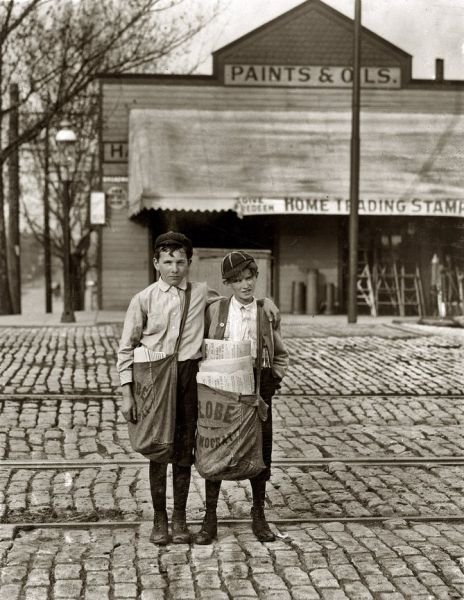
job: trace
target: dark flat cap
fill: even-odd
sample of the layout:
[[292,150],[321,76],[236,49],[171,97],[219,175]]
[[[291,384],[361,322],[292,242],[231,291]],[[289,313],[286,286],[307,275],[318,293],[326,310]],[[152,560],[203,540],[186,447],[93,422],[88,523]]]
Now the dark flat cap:
[[245,252],[241,251],[232,251],[225,256],[222,261],[221,266],[222,275],[223,279],[227,279],[231,278],[240,273],[245,269],[255,262],[254,258],[249,254]]
[[189,255],[192,251],[192,243],[190,239],[186,236],[180,232],[168,231],[169,232],[160,235],[156,238],[154,248],[159,248],[163,246],[175,246],[184,247]]

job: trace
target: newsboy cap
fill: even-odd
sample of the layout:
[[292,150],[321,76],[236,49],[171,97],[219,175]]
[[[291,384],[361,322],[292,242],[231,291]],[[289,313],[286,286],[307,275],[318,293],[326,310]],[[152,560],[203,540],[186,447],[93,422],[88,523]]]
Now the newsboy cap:
[[181,233],[172,231],[168,231],[168,232],[160,235],[156,238],[154,246],[155,249],[159,248],[163,246],[176,246],[183,247],[187,250],[187,254],[192,253],[192,242],[188,237]]
[[232,251],[223,258],[221,265],[222,276],[224,280],[230,279],[238,274],[255,262],[254,258],[248,253],[241,251]]

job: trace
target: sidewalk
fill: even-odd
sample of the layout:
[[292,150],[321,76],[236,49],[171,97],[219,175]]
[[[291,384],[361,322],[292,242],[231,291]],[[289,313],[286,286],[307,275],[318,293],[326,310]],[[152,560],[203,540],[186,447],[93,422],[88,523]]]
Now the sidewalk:
[[[282,314],[282,330],[291,337],[304,337],[308,335],[372,335],[374,329],[376,335],[386,334],[386,329],[411,328],[416,333],[458,332],[460,327],[443,326],[453,324],[451,319],[426,318],[421,325],[419,317],[415,316],[401,318],[396,316],[385,316],[373,317],[369,315],[358,315],[357,322],[353,324],[348,323],[347,315],[304,315]],[[42,289],[28,286],[24,286],[22,297],[22,313],[18,315],[0,315],[0,327],[33,327],[90,326],[123,323],[125,311],[105,310],[93,310],[75,311],[76,323],[61,323],[62,305],[62,298],[52,298],[53,313],[45,313],[44,293]],[[461,325],[463,334],[464,330],[464,317],[455,317],[456,322]]]
[[88,326],[112,323],[122,323],[125,315],[124,311],[101,311],[97,310],[75,311],[76,323],[61,323],[61,312],[55,311],[52,313],[46,313],[43,311],[33,311],[29,310],[17,315],[0,315],[0,327],[28,327],[47,326],[51,327],[60,326]]
[[[416,316],[401,318],[393,316],[386,316],[374,317],[367,315],[359,315],[356,323],[348,323],[347,315],[304,315],[282,314],[282,330],[284,337],[296,338],[333,336],[342,337],[376,336],[386,338],[401,337],[407,335],[443,335],[464,338],[464,327],[446,325],[438,319],[428,319],[426,323],[420,323],[420,319]],[[8,327],[19,328],[52,327],[50,328],[89,327],[123,323],[125,311],[95,310],[75,311],[75,323],[61,323],[61,307],[54,305],[54,313],[45,313],[43,308],[36,309],[32,307],[23,308],[23,313],[15,315],[0,315],[0,328]]]
[[[359,316],[356,324],[349,324],[346,315],[304,315],[282,314],[282,330],[291,337],[304,337],[308,335],[364,335],[372,334],[374,330],[379,334],[381,329],[391,326],[397,327],[402,325],[394,322],[397,318],[390,316],[374,317],[363,315]],[[126,311],[95,310],[75,311],[75,323],[61,323],[61,311],[57,311],[56,306],[53,313],[46,313],[42,310],[23,310],[23,314],[9,315],[0,315],[0,327],[58,327],[91,326],[113,324],[122,324]],[[412,317],[404,320],[405,324],[417,324],[418,318]]]

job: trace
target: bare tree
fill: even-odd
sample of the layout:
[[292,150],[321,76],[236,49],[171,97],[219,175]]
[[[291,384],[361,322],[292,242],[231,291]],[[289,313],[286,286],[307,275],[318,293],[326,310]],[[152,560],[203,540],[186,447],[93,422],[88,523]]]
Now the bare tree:
[[[97,111],[95,101],[97,74],[104,72],[120,73],[141,71],[150,72],[159,71],[168,57],[177,52],[215,16],[216,8],[208,16],[202,15],[200,3],[195,14],[191,5],[182,0],[62,0],[0,0],[0,267],[0,314],[11,312],[6,259],[6,242],[4,216],[3,165],[15,148],[38,138],[46,126],[57,127],[64,113],[72,115],[74,126],[79,127],[81,144],[76,165],[77,175],[73,190],[73,250],[81,254],[88,246],[89,231],[86,207],[88,194],[96,173]],[[3,107],[1,100],[13,78],[21,85],[20,108],[22,116],[19,134],[13,145],[2,141],[3,121],[11,107]],[[62,256],[62,240],[59,232],[54,239],[54,247],[57,254]],[[56,202],[53,208],[57,223],[62,221]],[[40,230],[35,226],[34,230],[40,238]]]
[[[89,217],[89,198],[91,189],[97,189],[99,173],[98,156],[98,111],[99,97],[95,90],[73,100],[69,114],[73,126],[78,133],[70,194],[71,203],[70,218],[71,239],[70,274],[74,310],[84,309],[85,282],[87,270],[94,264],[89,263],[88,256],[91,240],[91,229]],[[63,243],[63,217],[61,209],[62,184],[54,138],[59,122],[45,131],[49,137],[47,145],[42,137],[38,138],[34,144],[27,146],[27,154],[23,152],[23,162],[28,165],[29,176],[29,187],[34,185],[38,189],[48,186],[50,220],[52,224],[49,234],[52,255],[63,260],[65,251]],[[22,200],[22,211],[29,230],[42,246],[45,242],[44,222],[37,218],[37,203],[28,206],[26,196]]]
[[[0,3],[0,146],[1,148],[3,139],[2,132],[4,119],[9,109],[4,107],[4,97],[7,93],[12,75],[20,63],[20,56],[11,52],[11,44],[12,38],[20,37],[19,32],[23,29],[24,24],[40,3],[41,0],[31,0],[24,2],[20,10],[16,9],[14,0],[9,1]],[[2,150],[0,149],[0,314],[12,313],[12,305],[8,276],[6,230],[4,206],[4,191],[3,170],[6,158],[2,159]]]

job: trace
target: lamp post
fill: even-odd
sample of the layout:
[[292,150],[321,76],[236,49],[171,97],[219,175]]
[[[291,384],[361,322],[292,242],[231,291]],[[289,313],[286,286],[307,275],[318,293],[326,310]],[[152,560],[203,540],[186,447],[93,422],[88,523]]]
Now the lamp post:
[[61,179],[63,186],[63,223],[62,227],[63,235],[63,251],[64,255],[63,260],[63,312],[61,318],[61,323],[66,323],[75,322],[75,318],[72,301],[70,271],[70,244],[71,240],[70,231],[70,187],[72,180],[72,172],[74,165],[74,156],[76,136],[68,121],[62,121],[60,130],[57,133],[55,138],[59,152],[59,162],[61,175]]

